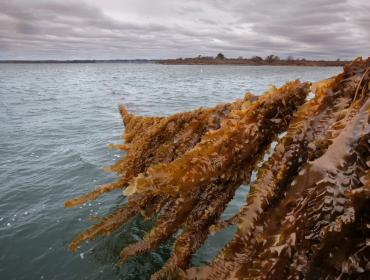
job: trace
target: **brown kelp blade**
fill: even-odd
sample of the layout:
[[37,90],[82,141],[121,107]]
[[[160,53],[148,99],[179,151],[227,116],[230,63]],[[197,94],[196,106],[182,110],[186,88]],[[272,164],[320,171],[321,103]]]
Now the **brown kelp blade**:
[[[205,127],[208,129],[213,128],[217,129],[220,125],[221,119],[226,117],[231,121],[235,120],[235,115],[229,116],[234,111],[239,112],[241,110],[245,111],[247,107],[252,103],[249,101],[255,98],[248,94],[243,101],[238,101],[231,104],[221,105],[211,109],[200,110],[189,113],[178,114],[173,117],[164,118],[161,120],[167,123],[172,123],[172,125],[167,125],[155,126],[147,132],[151,136],[155,135],[159,137],[164,133],[168,133],[168,126],[175,132],[179,133],[184,123],[184,118],[199,119],[206,123]],[[123,208],[115,215],[106,219],[77,236],[70,247],[73,251],[81,241],[94,238],[98,235],[109,233],[120,226],[124,222],[128,219],[151,207],[153,201],[152,196],[144,196],[141,199],[149,201],[143,206],[137,207],[134,199],[129,198],[129,203],[134,207],[135,211],[131,209]],[[274,116],[274,125],[265,130],[265,134],[266,139],[261,138],[262,143],[265,145],[269,144],[278,133],[284,130],[295,107],[304,101],[307,90],[300,92],[299,96],[291,102],[286,104],[286,108],[289,108],[289,112],[285,112],[284,117],[284,121],[276,122],[275,120],[281,116],[277,115],[273,110]],[[87,195],[81,199],[79,198],[72,201],[66,202],[66,206],[72,206],[73,204],[82,203],[84,198],[90,199],[92,195],[100,191],[99,189],[94,192]],[[233,176],[239,176],[241,181],[247,176],[243,170],[239,170],[235,165]],[[152,137],[144,138],[150,144],[147,149],[152,149],[157,146],[158,141],[151,141]],[[190,143],[185,143],[187,149],[176,147],[177,150],[184,151],[194,145],[198,141],[194,141]],[[114,226],[112,229],[110,222],[112,218]],[[120,215],[129,218],[118,219]],[[181,145],[183,141],[175,141]],[[146,151],[142,147],[139,152]],[[139,144],[144,142],[138,139]],[[282,102],[278,97],[277,102]],[[295,86],[300,85],[296,81]],[[142,145],[135,145],[141,148]],[[281,93],[276,91],[277,95]],[[258,126],[253,128],[257,130]],[[203,135],[206,129],[203,129]],[[129,153],[126,158],[129,158]],[[171,226],[176,229],[174,225]],[[186,135],[192,135],[188,133]]]
[[[348,213],[351,203],[344,193],[362,186],[359,179],[364,168],[361,164],[365,158],[370,156],[369,150],[364,154],[357,153],[360,142],[367,138],[364,142],[368,141],[370,134],[370,126],[368,122],[369,115],[366,111],[370,109],[370,98],[351,122],[349,122],[325,153],[313,162],[306,163],[299,174],[295,179],[285,197],[277,206],[279,215],[274,214],[271,218],[281,218],[278,227],[272,220],[266,221],[261,238],[266,242],[256,250],[254,254],[249,255],[245,264],[236,274],[245,277],[251,277],[259,275],[267,275],[272,279],[283,279],[285,270],[290,269],[289,275],[303,276],[307,273],[306,269],[301,267],[302,260],[310,261],[317,255],[320,246],[325,246],[325,231],[330,228],[338,227],[334,230],[340,231],[339,221],[353,218],[352,211]],[[336,220],[341,214],[343,219]]]
[[73,207],[84,203],[90,200],[94,200],[101,195],[112,190],[125,187],[127,183],[140,173],[145,171],[151,164],[160,163],[166,163],[170,162],[191,148],[200,141],[203,135],[209,130],[218,128],[222,119],[233,109],[238,108],[245,107],[256,98],[252,95],[247,93],[243,100],[236,100],[235,102],[218,105],[212,108],[206,109],[200,109],[189,112],[180,113],[167,117],[146,117],[134,115],[128,112],[122,104],[120,107],[120,111],[125,127],[125,133],[123,137],[127,144],[123,145],[111,145],[110,148],[116,148],[127,151],[127,155],[106,170],[116,172],[119,176],[117,182],[103,185],[84,195],[72,199],[65,202],[65,207]]
[[[141,170],[145,170],[146,166],[152,162],[171,161],[176,155],[180,155],[193,146],[198,142],[203,134],[210,129],[217,129],[220,125],[220,121],[234,108],[245,108],[256,97],[247,93],[243,100],[238,100],[232,103],[218,105],[213,108],[207,109],[200,109],[190,112],[181,113],[168,117],[156,118],[135,116],[131,114],[122,106],[120,108],[124,123],[129,127],[127,129],[130,134],[133,130],[141,134],[141,138],[130,137],[131,144],[128,155],[117,164],[126,164],[131,172],[126,170],[125,177],[120,177],[116,182],[104,185],[91,192],[79,197],[65,202],[65,207],[72,207],[94,199],[104,193],[119,188],[123,188],[126,184],[129,177]],[[162,205],[166,204],[167,200],[163,197],[151,197],[140,195],[129,198],[128,206],[123,207],[115,213],[102,220],[99,224],[95,225],[78,235],[71,244],[70,249],[74,251],[82,241],[93,239],[97,236],[108,234],[117,229],[125,222],[136,215],[141,214],[149,218],[159,211]],[[171,149],[173,153],[164,153],[167,149]],[[138,122],[145,122],[141,125],[136,123]],[[195,126],[190,124],[195,122]]]
[[237,188],[243,183],[248,183],[253,170],[262,159],[269,147],[271,142],[277,138],[278,133],[285,130],[292,113],[291,112],[286,122],[277,122],[279,125],[274,128],[270,127],[270,130],[265,129],[263,139],[255,146],[259,148],[253,153],[253,157],[247,157],[242,161],[234,163],[231,169],[224,178],[220,178],[213,183],[206,186],[201,186],[197,191],[201,190],[201,195],[198,202],[189,214],[185,224],[182,227],[181,233],[177,238],[174,244],[172,254],[162,269],[153,275],[151,279],[160,279],[164,277],[173,277],[187,267],[191,258],[192,254],[196,252],[204,243],[208,235],[209,228],[217,222],[220,216],[227,206],[229,202],[233,197]]
[[[168,239],[180,226],[192,208],[197,209],[198,204],[203,208],[207,205],[208,202],[212,203],[212,199],[206,200],[198,198],[196,194],[200,190],[198,189],[195,193],[191,193],[186,197],[173,200],[176,202],[171,209],[169,210],[160,217],[158,222],[154,227],[144,238],[144,240],[131,245],[124,249],[121,254],[123,261],[129,256],[140,254],[149,250],[153,250],[162,242]],[[260,142],[256,141],[254,157],[252,160],[248,158],[241,162],[242,166],[234,164],[232,170],[228,177],[234,177],[233,181],[226,184],[226,186],[229,185],[230,189],[234,189],[240,185],[250,174],[257,161],[263,154],[267,146],[277,134],[286,128],[286,122],[278,122],[278,125],[270,126],[269,129],[265,129],[262,139],[258,138]],[[193,228],[190,230],[194,232],[193,237],[195,237],[200,234],[201,238],[196,243],[192,244],[194,250],[188,250],[186,259],[180,263],[185,263],[196,249],[199,248],[204,241],[204,236],[203,231],[208,232],[204,229],[195,229]],[[228,202],[233,196],[234,191],[227,196],[227,200],[220,204],[220,201],[218,208],[223,210],[226,206]],[[212,224],[209,220],[203,227],[207,228]],[[219,185],[225,186],[222,182],[215,184],[215,188]],[[303,103],[305,93],[302,93],[301,99]],[[292,113],[286,114],[284,118],[288,118]],[[257,126],[256,130],[265,128]],[[212,184],[206,188],[212,188],[214,184]],[[220,197],[223,197],[223,193],[220,193]],[[218,211],[220,215],[223,211]],[[179,260],[179,255],[175,257]],[[229,117],[225,117],[226,121]],[[218,193],[216,192],[213,194],[217,195]],[[199,204],[196,203],[200,199]],[[229,192],[225,190],[227,194]],[[193,244],[199,244],[196,246]],[[166,215],[168,212],[169,216]]]
[[152,279],[161,279],[164,277],[173,277],[180,271],[187,268],[188,265],[192,256],[204,243],[208,235],[208,228],[215,223],[227,206],[228,202],[233,198],[235,191],[240,184],[234,183],[235,184],[211,185],[208,186],[197,206],[191,211],[182,232],[176,240],[173,246],[173,250],[172,254],[160,271],[156,272],[152,277]]
[[84,241],[88,240],[92,240],[99,236],[108,235],[119,228],[123,224],[140,213],[144,208],[152,202],[153,198],[149,197],[143,197],[140,195],[132,198],[126,205],[122,206],[117,210],[105,217],[97,224],[96,224],[77,235],[72,241],[69,246],[69,249],[73,252],[75,252],[79,244]]
[[211,183],[217,176],[225,175],[233,163],[242,161],[247,156],[253,156],[255,149],[263,139],[264,133],[276,127],[281,126],[281,122],[287,122],[285,118],[291,116],[297,107],[303,103],[309,90],[309,84],[302,84],[298,81],[294,81],[286,84],[282,87],[278,89],[274,88],[262,96],[247,108],[234,110],[230,113],[232,117],[223,120],[219,129],[205,134],[200,143],[177,159],[167,164],[159,164],[150,166],[146,172],[134,179],[124,192],[125,196],[136,192],[161,193],[176,196],[183,193],[194,191],[199,185]]
[[351,103],[352,97],[347,95],[342,91],[333,92],[333,89],[337,88],[343,78],[340,74],[337,77],[316,83],[311,87],[315,92],[315,98],[302,105],[294,115],[287,130],[286,135],[278,141],[273,154],[267,162],[258,170],[257,179],[251,186],[246,205],[234,216],[229,219],[218,224],[211,228],[211,232],[215,232],[234,224],[242,223],[240,227],[243,231],[248,232],[253,226],[255,220],[265,209],[276,196],[283,191],[282,187],[289,182],[293,175],[296,175],[302,163],[306,161],[310,155],[310,147],[320,139],[324,137],[328,128],[341,114]]
[[73,207],[77,205],[80,205],[88,201],[93,200],[94,200],[102,194],[118,188],[121,188],[127,184],[124,180],[118,180],[118,181],[111,183],[105,184],[88,193],[76,198],[70,199],[72,200],[65,201],[64,206],[64,207],[69,208]]
[[[341,82],[331,88],[337,96],[332,103],[323,103],[324,107],[331,107],[333,112],[332,117],[325,117],[321,111],[309,126],[310,130],[317,130],[314,141],[305,144],[308,148],[307,156],[310,161],[318,157],[315,171],[309,172],[303,167],[289,188],[290,183],[294,177],[284,174],[282,184],[276,185],[280,180],[277,174],[273,175],[272,165],[268,163],[261,169],[248,197],[248,205],[243,208],[233,222],[238,224],[238,230],[233,240],[224,248],[211,265],[198,269],[190,269],[186,277],[200,279],[225,279],[234,278],[257,279],[286,279],[290,277],[294,279],[320,279],[312,276],[313,271],[322,275],[322,279],[332,279],[351,271],[339,267],[338,263],[318,272],[310,262],[315,254],[311,251],[322,228],[328,221],[328,211],[334,215],[351,211],[341,194],[348,184],[350,188],[358,187],[359,178],[365,178],[362,174],[369,171],[369,144],[368,140],[370,125],[368,102],[369,90],[369,77],[361,79],[370,65],[370,60],[356,64],[356,71],[351,67],[347,67],[340,78]],[[293,162],[283,160],[291,157],[293,144],[297,145],[302,130],[296,130],[295,140],[282,139],[281,143],[290,144],[283,147],[278,143],[270,162],[280,163],[279,154],[282,162],[289,165]],[[366,262],[356,262],[357,273],[366,272]],[[347,99],[344,108],[334,108],[340,97]],[[330,249],[330,237],[319,245]],[[330,250],[326,256],[329,260],[336,250]],[[360,239],[363,244],[368,235],[362,233]],[[358,86],[364,94],[360,96],[356,94]],[[329,179],[317,175],[330,173]],[[301,215],[291,216],[294,209]],[[328,123],[333,123],[328,127],[317,128]],[[306,166],[311,164],[304,161],[300,164]],[[340,167],[330,168],[335,162]],[[311,224],[307,222],[307,217],[312,217]],[[345,255],[343,250],[337,247],[338,251]],[[305,136],[302,140],[308,140],[310,136]],[[287,169],[282,165],[280,172]],[[298,154],[304,156],[304,149]],[[291,231],[284,230],[283,225]],[[295,125],[293,118],[291,126]],[[306,197],[312,197],[312,202]],[[286,221],[282,225],[279,221]],[[346,256],[341,255],[338,260]],[[344,219],[349,217],[345,214]]]
[[122,264],[131,256],[136,256],[155,249],[162,243],[169,239],[180,227],[187,217],[189,213],[192,209],[198,200],[198,194],[193,194],[186,198],[174,200],[169,202],[167,206],[163,210],[163,214],[160,215],[152,229],[144,236],[144,239],[128,246],[121,251],[120,258],[121,256],[120,264]]
[[164,117],[150,117],[135,115],[131,113],[128,112],[126,108],[122,103],[119,107],[119,111],[121,115],[125,129],[125,131],[123,137],[124,141],[128,144],[132,142],[135,142],[135,137],[140,138],[142,134],[143,132],[144,134],[147,129],[149,129],[159,123],[163,118]]

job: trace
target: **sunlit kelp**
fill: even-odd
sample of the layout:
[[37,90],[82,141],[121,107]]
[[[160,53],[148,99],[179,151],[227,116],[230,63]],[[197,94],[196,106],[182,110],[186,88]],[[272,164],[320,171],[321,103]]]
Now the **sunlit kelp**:
[[[316,279],[316,273],[332,279],[344,272],[339,265],[318,272],[311,261],[314,255],[311,251],[315,244],[312,240],[316,240],[322,233],[322,227],[331,221],[335,225],[328,212],[337,215],[348,210],[349,206],[337,203],[345,200],[338,193],[357,187],[359,180],[363,175],[353,170],[369,170],[369,144],[363,137],[369,137],[369,91],[368,82],[358,83],[369,65],[369,60],[367,64],[362,63],[346,69],[344,74],[328,93],[337,95],[336,104],[341,98],[351,97],[350,103],[346,100],[338,111],[328,103],[323,107],[332,107],[332,118],[324,117],[325,123],[332,119],[332,124],[317,131],[315,137],[307,135],[301,140],[314,142],[304,144],[298,140],[302,130],[296,128],[294,118],[287,134],[276,147],[275,152],[269,161],[260,169],[256,182],[252,185],[247,204],[235,217],[226,223],[238,223],[238,230],[235,236],[208,267],[189,270],[188,278],[208,279],[217,278],[226,279],[230,278],[265,279],[299,279],[303,278]],[[315,99],[302,106],[296,117],[304,113],[306,105],[312,108],[305,112],[315,112],[311,106],[322,98],[318,94]],[[285,173],[289,170],[301,170],[295,179],[293,174]],[[307,155],[303,149],[296,153],[298,146],[309,147]],[[314,121],[325,116],[316,112],[317,117],[308,119]],[[362,233],[362,244],[370,236]],[[305,163],[299,160],[307,156],[311,160]],[[314,122],[308,126],[309,130],[316,129]],[[320,193],[320,187],[325,181],[329,181]],[[356,151],[358,143],[362,143],[360,153]],[[324,241],[316,246],[329,246]],[[355,93],[360,91],[364,93],[361,98]],[[291,216],[294,210],[301,215]],[[363,261],[362,269],[365,273],[366,265]],[[284,226],[289,227],[290,232],[286,232]],[[285,171],[284,177],[278,175]],[[292,130],[295,139],[291,139]],[[309,196],[309,189],[314,193]],[[306,202],[303,206],[299,201]],[[312,164],[316,168],[309,168]],[[310,223],[306,220],[311,217]],[[307,197],[312,197],[312,202]]]
[[151,164],[162,163],[167,163],[181,155],[200,141],[202,137],[208,130],[216,129],[220,126],[220,122],[232,109],[246,107],[252,101],[256,98],[250,94],[246,94],[243,100],[238,100],[232,103],[219,105],[213,108],[207,109],[200,109],[190,112],[176,114],[168,117],[147,117],[137,116],[129,113],[122,104],[119,109],[125,126],[125,132],[123,136],[126,144],[121,144],[109,145],[109,147],[127,151],[127,155],[112,166],[106,170],[115,172],[120,176],[117,182],[106,184],[81,197],[75,198],[65,202],[65,207],[72,207],[83,203],[89,200],[93,200],[104,193],[115,189],[124,187],[136,176],[140,173],[145,171]]
[[280,186],[284,185],[297,171],[301,163],[307,160],[308,154],[308,147],[310,143],[326,133],[326,129],[336,117],[336,114],[340,112],[348,106],[351,100],[349,97],[345,98],[341,92],[331,93],[331,88],[338,83],[339,77],[321,84],[316,90],[316,94],[315,98],[301,106],[295,114],[287,130],[287,134],[278,141],[274,154],[271,157],[258,171],[257,180],[251,185],[250,192],[247,198],[247,205],[241,209],[239,213],[227,221],[224,221],[216,226],[212,227],[213,231],[229,226],[229,225],[242,222],[241,220],[246,218],[245,222],[250,224],[242,226],[243,230],[248,231],[253,225],[254,220],[268,205],[268,203],[277,192],[277,187],[281,191]]
[[[285,128],[293,111],[296,106],[295,102],[299,104],[302,103],[307,93],[307,85],[296,82],[288,84],[283,89],[280,97],[276,103],[278,108],[279,101],[290,96],[294,95],[294,98],[282,105],[281,110],[284,113],[281,121],[275,121],[282,116],[277,116],[276,111],[273,113],[274,119],[273,124],[263,133],[264,137],[255,137],[255,139],[260,139],[260,142],[255,141],[256,145],[253,157],[246,158],[230,166],[229,176],[216,178],[209,186],[205,183],[194,192],[187,192],[179,197],[169,197],[169,203],[168,210],[161,215],[151,231],[144,238],[144,240],[131,245],[124,249],[121,254],[122,261],[124,261],[127,257],[155,249],[160,243],[166,240],[181,227],[182,224],[186,221],[183,227],[183,232],[176,241],[174,247],[174,254],[169,261],[165,268],[175,265],[177,267],[185,268],[191,256],[202,244],[206,238],[208,229],[217,219],[233,196],[236,188],[244,181],[248,178],[255,164],[263,154],[268,145],[274,137]],[[250,115],[255,115],[255,111],[243,108],[239,109],[234,109],[224,120],[230,120],[235,118],[236,113],[243,111]],[[280,94],[280,90],[274,89],[275,94]],[[248,131],[254,133],[257,129],[251,129]],[[188,222],[192,219],[197,222]],[[256,101],[257,104],[264,103]],[[172,168],[169,164],[167,168]]]
[[285,125],[297,107],[302,104],[308,92],[309,85],[294,81],[286,84],[279,89],[273,88],[245,109],[234,109],[229,116],[222,121],[219,129],[210,131],[204,135],[200,143],[180,157],[168,164],[159,164],[150,166],[145,173],[140,174],[130,184],[124,192],[127,195],[137,192],[150,193],[164,193],[173,196],[181,195],[195,190],[198,186],[210,183],[219,176],[223,178],[231,178],[234,173],[233,167],[241,162],[258,154],[258,148],[275,134]]
[[[171,160],[174,156],[173,154],[165,154],[160,151],[164,144],[168,152],[168,146],[173,146],[176,151],[185,151],[197,142],[183,140],[194,139],[194,130],[191,126],[191,133],[186,133],[189,126],[186,118],[201,120],[201,126],[206,128],[199,133],[204,134],[206,129],[216,131],[222,126],[221,118],[234,123],[243,112],[250,112],[246,115],[256,116],[256,110],[246,110],[253,104],[257,104],[261,107],[265,103],[264,98],[261,103],[248,93],[243,101],[239,101],[229,104],[217,106],[215,108],[184,113],[165,118],[157,125],[153,125],[149,131],[150,137],[137,138],[135,145],[130,147],[128,155],[117,166],[127,163],[131,163],[128,170],[133,170],[138,166],[145,169],[146,163],[140,155],[149,154],[148,149],[154,156],[150,157],[156,161],[160,160],[164,163]],[[98,235],[108,234],[119,226],[118,221],[124,222],[132,217],[142,213],[147,216],[151,216],[159,211],[162,207],[171,211],[164,211],[163,217],[159,217],[158,221],[142,242],[130,246],[122,251],[122,258],[155,249],[159,244],[167,239],[181,226],[188,214],[192,209],[188,204],[196,204],[202,192],[197,195],[192,194],[188,196],[188,203],[181,203],[185,195],[180,198],[169,199],[166,194],[153,196],[136,194],[128,198],[128,205],[117,211],[118,215],[112,214],[113,219],[104,219],[98,224],[78,235],[70,245],[71,250],[75,250],[81,241],[94,238]],[[285,129],[295,108],[303,103],[308,90],[308,85],[297,82],[289,83],[281,89],[271,89],[277,97],[268,101],[269,107],[261,110],[262,114],[270,113],[274,118],[270,120],[266,118],[257,123],[250,123],[248,132],[255,134],[262,125],[266,126],[264,134],[259,133],[260,137],[256,137],[258,145],[254,147],[253,159],[247,158],[238,162],[239,166],[234,164],[230,167],[229,176],[225,178],[218,178],[216,184],[234,185],[238,186],[247,179],[252,170],[255,161],[259,159],[258,154],[262,155],[264,151],[274,137]],[[133,119],[127,112],[123,110],[124,121]],[[275,103],[279,106],[271,106],[271,101]],[[144,159],[151,159],[147,155]],[[126,219],[119,219],[122,215]],[[185,134],[187,137],[178,137]],[[233,150],[233,145],[228,146]],[[121,176],[118,182],[122,180]]]
[[[338,277],[354,279],[365,279],[369,269],[369,179],[370,157],[369,141],[370,127],[369,123],[370,103],[368,98],[370,89],[369,80],[370,60],[365,61],[358,59],[345,67],[342,74],[314,85],[315,98],[305,102],[310,85],[296,81],[288,83],[279,89],[274,88],[258,98],[248,95],[244,100],[211,108],[182,113],[167,117],[140,117],[128,113],[124,107],[120,108],[126,129],[124,137],[127,143],[115,148],[128,151],[127,155],[110,169],[120,176],[117,182],[102,188],[83,197],[67,202],[65,206],[72,206],[90,199],[114,188],[123,188],[129,201],[115,212],[75,238],[70,245],[70,250],[75,250],[81,241],[110,233],[132,218],[138,215],[155,219],[153,227],[140,241],[123,248],[121,255],[121,265],[127,258],[153,250],[177,233],[171,256],[163,267],[153,278],[174,277],[196,279],[228,279],[232,278],[261,279],[334,279]],[[214,232],[232,224],[238,225],[236,234],[209,265],[186,270],[192,255],[203,244],[210,232]],[[271,157],[258,169],[256,181],[252,182],[246,205],[231,219],[219,222],[219,218],[240,185],[250,181],[251,172],[255,169],[272,142],[283,131],[287,132],[278,142]]]
[[[221,120],[234,109],[241,109],[247,107],[255,98],[252,94],[246,93],[243,100],[238,100],[232,103],[219,105],[213,108],[207,109],[200,109],[190,112],[181,113],[166,117],[146,117],[136,116],[127,112],[124,106],[120,106],[120,112],[126,128],[123,137],[128,144],[124,145],[115,145],[112,147],[128,151],[127,155],[110,168],[120,175],[118,181],[104,185],[83,196],[65,202],[65,207],[71,207],[95,199],[102,194],[111,190],[125,187],[128,181],[141,172],[146,170],[151,163],[165,163],[169,162],[189,149],[199,142],[203,134],[209,130],[219,128]],[[117,210],[109,216],[101,220],[98,224],[93,226],[80,234],[70,243],[70,250],[75,251],[80,243],[85,240],[93,239],[99,235],[106,235],[120,227],[123,223],[140,214],[148,218],[157,213],[165,205],[171,202],[164,196],[155,197],[138,194],[128,198],[128,203]]]

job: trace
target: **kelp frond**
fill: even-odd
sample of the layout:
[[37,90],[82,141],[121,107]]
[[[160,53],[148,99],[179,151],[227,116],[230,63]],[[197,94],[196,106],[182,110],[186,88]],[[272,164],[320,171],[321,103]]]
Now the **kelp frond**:
[[274,88],[267,92],[245,109],[237,109],[232,111],[229,116],[222,121],[219,129],[206,133],[200,143],[180,157],[168,164],[159,164],[150,166],[146,172],[135,178],[123,193],[129,195],[136,192],[163,193],[174,196],[195,190],[198,185],[211,183],[217,177],[222,175],[227,176],[228,169],[234,164],[243,161],[247,157],[254,156],[257,148],[275,131],[279,133],[279,128],[283,126],[298,106],[303,103],[309,90],[309,83],[302,84],[298,81],[288,83],[279,89]]
[[150,165],[161,163],[168,163],[180,156],[199,142],[204,134],[208,131],[219,128],[221,120],[232,110],[238,108],[245,107],[256,98],[250,94],[246,94],[243,100],[236,100],[236,102],[219,105],[209,109],[200,109],[189,112],[180,113],[167,117],[149,117],[137,116],[129,113],[123,105],[119,107],[125,128],[124,139],[127,144],[111,144],[109,148],[116,148],[120,150],[127,151],[127,155],[105,170],[116,172],[119,176],[117,182],[100,186],[89,193],[65,202],[65,207],[73,207],[84,203],[90,200],[94,200],[101,195],[112,190],[126,187],[130,180],[147,170]]

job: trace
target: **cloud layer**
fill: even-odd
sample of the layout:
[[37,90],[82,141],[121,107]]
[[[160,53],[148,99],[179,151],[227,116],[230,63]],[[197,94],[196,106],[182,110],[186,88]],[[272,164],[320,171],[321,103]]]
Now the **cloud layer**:
[[284,0],[207,0],[203,1],[191,0],[121,0],[92,0],[83,2],[67,0],[6,0],[0,2],[0,59],[90,59],[171,58],[183,56],[214,55],[221,51],[229,57],[276,54],[282,56],[333,59],[337,58],[348,59],[361,55],[370,56],[370,2],[366,0],[308,0],[304,1]]

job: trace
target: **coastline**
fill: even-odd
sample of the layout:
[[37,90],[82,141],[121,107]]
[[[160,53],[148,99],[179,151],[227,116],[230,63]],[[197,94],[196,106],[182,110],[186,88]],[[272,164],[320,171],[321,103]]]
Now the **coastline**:
[[251,59],[239,59],[227,58],[223,59],[211,58],[186,58],[184,59],[165,59],[161,60],[149,59],[136,59],[126,60],[122,59],[112,60],[0,60],[0,64],[42,64],[46,63],[65,64],[94,63],[130,63],[151,64],[174,65],[224,65],[247,66],[300,66],[323,67],[341,67],[350,62],[347,61],[338,61],[310,60],[301,59],[293,60],[282,60],[270,61],[262,60],[258,61]]
[[269,62],[264,60],[260,61],[256,61],[251,59],[213,59],[193,58],[188,59],[173,59],[159,60],[155,62],[157,63],[167,65],[228,65],[251,66],[302,66],[325,67],[341,67],[348,63],[348,61],[335,61],[313,60],[281,60],[273,61]]

